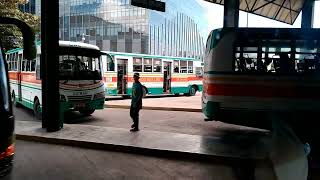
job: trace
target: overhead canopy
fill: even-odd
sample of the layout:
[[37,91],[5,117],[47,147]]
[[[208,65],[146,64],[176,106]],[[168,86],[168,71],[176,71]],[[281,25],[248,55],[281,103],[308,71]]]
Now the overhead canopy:
[[[240,5],[239,9],[246,12],[252,13],[258,15],[275,20],[289,24],[293,24],[298,16],[304,4],[305,0],[239,0],[240,4]],[[206,1],[222,5],[224,4],[224,0],[204,0]]]

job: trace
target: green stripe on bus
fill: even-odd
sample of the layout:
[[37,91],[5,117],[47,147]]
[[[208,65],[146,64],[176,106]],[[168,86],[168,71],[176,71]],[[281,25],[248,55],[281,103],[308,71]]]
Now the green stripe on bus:
[[[24,49],[22,48],[14,48],[16,49],[7,50],[9,51],[5,52],[5,54],[10,54],[22,51]],[[41,41],[37,41],[36,44],[36,46],[41,46]]]
[[21,104],[26,107],[33,110],[33,106],[35,104],[31,101],[27,99],[23,98],[22,97],[22,101],[20,101],[18,96],[16,96],[16,101],[20,104]]
[[[186,93],[188,93],[190,89],[191,85],[190,85],[186,87],[172,87],[171,90],[171,94]],[[163,89],[162,87],[152,87],[148,88],[147,86],[148,92],[149,94],[153,95],[164,94]],[[113,89],[106,88],[106,95],[117,95],[117,89],[111,88]],[[195,85],[198,87],[198,91],[202,91],[203,87],[203,85]],[[132,88],[127,88],[127,93],[125,94],[131,94],[132,92]]]
[[[30,86],[22,84],[21,85],[21,86],[33,89],[40,90],[41,90],[41,88],[33,87],[35,86]],[[10,83],[18,85],[20,84],[10,81]]]

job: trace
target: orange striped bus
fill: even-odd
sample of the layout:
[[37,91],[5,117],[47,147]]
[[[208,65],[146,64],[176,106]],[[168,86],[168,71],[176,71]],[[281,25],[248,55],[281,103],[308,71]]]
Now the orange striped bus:
[[[78,42],[60,41],[59,44],[59,69],[60,71],[58,75],[60,79],[60,101],[63,102],[65,109],[62,111],[76,110],[83,114],[88,115],[93,113],[97,109],[103,109],[105,100],[104,82],[103,81],[101,67],[101,52],[97,46]],[[22,105],[33,110],[36,117],[41,119],[42,99],[42,95],[40,71],[40,65],[41,43],[37,42],[37,55],[36,59],[29,61],[25,60],[23,54],[23,49],[20,48],[11,50],[6,52],[6,58],[8,65],[11,90],[11,96],[12,100],[15,105]]]
[[115,52],[103,52],[108,55],[102,57],[104,71],[104,75],[106,86],[106,95],[119,95],[126,96],[130,95],[133,82],[132,75],[136,72],[140,73],[140,81],[144,87],[144,92],[151,95],[170,94],[183,94],[192,96],[196,94],[197,91],[202,91],[202,61],[194,58],[173,57],[167,56],[161,56],[142,54]]
[[320,110],[320,30],[315,29],[253,28],[225,28],[212,31],[208,38],[205,51],[203,89],[202,100],[202,109],[204,114],[211,120],[216,119],[224,121],[221,117],[224,112],[239,114],[253,114],[258,112],[262,112],[266,113],[271,112],[296,113],[315,112]]

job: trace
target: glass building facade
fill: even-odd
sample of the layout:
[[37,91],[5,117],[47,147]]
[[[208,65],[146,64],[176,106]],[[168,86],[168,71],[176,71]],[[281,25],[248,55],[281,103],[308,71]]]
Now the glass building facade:
[[[166,12],[160,12],[130,5],[130,0],[59,0],[59,5],[60,9],[59,14],[59,36],[61,40],[76,41],[81,41],[99,46],[102,50],[109,51],[150,54],[183,57],[190,57],[201,58],[203,53],[205,33],[207,29],[206,17],[204,17],[204,11],[196,0],[163,0],[166,4]],[[35,14],[40,14],[40,0],[30,0],[30,2],[35,2],[34,8]]]
[[18,5],[18,8],[23,12],[39,15],[40,17],[41,13],[41,3],[40,5],[41,0],[27,0],[29,1],[25,4],[22,4]]

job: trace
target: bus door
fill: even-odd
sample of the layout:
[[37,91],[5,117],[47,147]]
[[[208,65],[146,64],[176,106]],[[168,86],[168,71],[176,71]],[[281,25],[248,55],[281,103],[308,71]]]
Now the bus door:
[[17,67],[18,65],[17,69],[18,67],[17,72],[17,78],[18,84],[17,82],[18,88],[18,101],[20,101],[21,103],[22,99],[22,77],[21,73],[23,65],[24,65],[22,61],[23,60],[23,56],[22,54],[18,54],[17,52],[16,56],[18,57],[14,57],[17,59]]
[[164,61],[163,64],[164,68],[163,75],[163,92],[166,93],[170,93],[171,91],[171,83],[172,71],[171,73],[172,69],[172,62],[168,62]]
[[117,59],[117,89],[118,93],[116,94],[123,94],[121,95],[127,94],[127,87],[128,75],[127,77],[128,69],[128,60],[126,59]]

